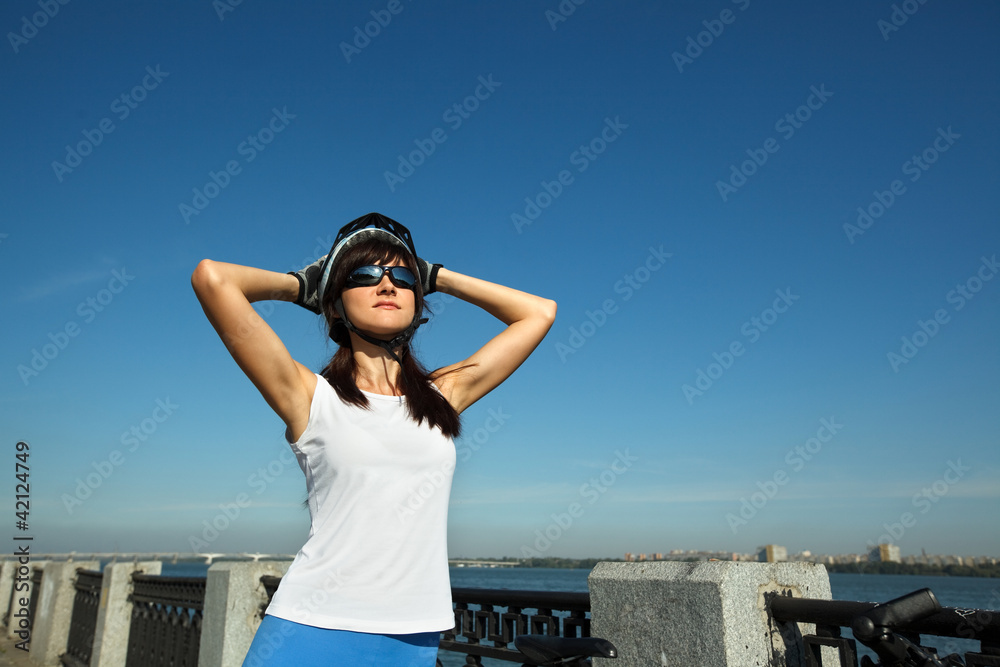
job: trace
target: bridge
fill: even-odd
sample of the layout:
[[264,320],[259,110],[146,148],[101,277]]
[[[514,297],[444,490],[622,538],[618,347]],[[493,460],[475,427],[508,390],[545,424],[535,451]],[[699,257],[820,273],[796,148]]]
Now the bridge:
[[252,561],[267,560],[292,560],[295,554],[230,553],[198,553],[194,552],[160,553],[125,553],[119,552],[109,553],[71,552],[58,554],[32,554],[32,560],[72,561],[77,560],[93,560],[119,562],[158,561],[169,562],[173,564],[180,562],[202,562],[209,565],[218,560]]
[[487,567],[491,568],[504,567],[516,567],[520,565],[520,563],[515,561],[497,561],[475,560],[453,560],[449,559],[449,566],[462,567]]
[[[58,554],[32,554],[32,560],[72,561],[77,560],[92,560],[118,562],[160,561],[175,564],[179,562],[201,562],[209,565],[220,560],[243,561],[276,560],[293,560],[294,554],[229,553],[198,553],[192,552],[180,553],[124,553],[120,552],[110,553],[71,552]],[[521,564],[516,561],[502,561],[456,559],[448,561],[451,567],[486,567],[490,568],[509,567],[516,567]]]

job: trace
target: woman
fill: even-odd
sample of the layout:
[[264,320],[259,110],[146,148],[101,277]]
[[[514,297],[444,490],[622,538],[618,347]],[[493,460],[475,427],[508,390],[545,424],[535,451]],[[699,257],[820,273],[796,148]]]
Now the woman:
[[[306,477],[311,523],[309,537],[281,581],[247,655],[244,667],[287,665],[434,665],[440,631],[453,627],[446,547],[447,508],[455,457],[453,439],[460,432],[459,414],[505,380],[531,354],[549,330],[557,311],[555,302],[451,271],[418,259],[406,227],[374,212],[343,227],[328,257],[292,275],[204,260],[192,274],[192,284],[204,310],[234,359],[286,425],[286,436]],[[421,322],[425,295],[438,290],[487,310],[507,327],[467,359],[428,374],[410,353],[408,341]],[[265,299],[290,300],[325,316],[331,337],[341,347],[319,375],[294,360],[271,328],[256,314],[250,303]]]

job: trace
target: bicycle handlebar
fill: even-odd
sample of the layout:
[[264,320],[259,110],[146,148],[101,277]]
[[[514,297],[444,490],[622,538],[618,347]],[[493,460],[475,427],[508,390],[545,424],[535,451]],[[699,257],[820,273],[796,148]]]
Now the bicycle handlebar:
[[[945,665],[963,665],[958,656],[947,656],[944,661],[922,647],[895,633],[897,627],[909,624],[939,612],[942,608],[936,597],[930,589],[925,588],[878,605],[852,619],[851,628],[856,639],[876,653],[884,667],[941,667]],[[866,657],[862,661],[863,666],[876,664]]]
[[863,642],[874,639],[898,626],[908,624],[934,614],[941,610],[941,606],[933,592],[928,587],[879,605],[852,619],[852,631],[857,639]]

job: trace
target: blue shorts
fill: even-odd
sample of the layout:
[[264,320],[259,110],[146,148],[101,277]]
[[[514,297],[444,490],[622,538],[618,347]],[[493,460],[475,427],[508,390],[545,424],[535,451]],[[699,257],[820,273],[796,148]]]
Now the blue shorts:
[[256,633],[243,663],[243,667],[332,667],[336,666],[355,667],[434,667],[440,638],[439,632],[394,635],[365,633],[321,628],[297,623],[266,614]]

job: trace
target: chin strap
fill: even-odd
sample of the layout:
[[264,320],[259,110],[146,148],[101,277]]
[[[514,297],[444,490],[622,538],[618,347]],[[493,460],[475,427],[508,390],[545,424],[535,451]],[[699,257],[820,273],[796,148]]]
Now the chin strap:
[[396,355],[395,350],[407,344],[419,326],[427,322],[429,318],[419,318],[417,315],[406,329],[388,341],[380,339],[358,329],[347,319],[341,299],[337,299],[334,306],[342,324],[351,332],[356,334],[365,341],[383,348],[402,367],[401,357]]

